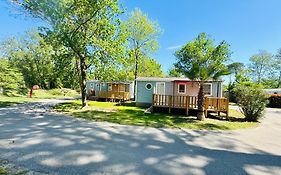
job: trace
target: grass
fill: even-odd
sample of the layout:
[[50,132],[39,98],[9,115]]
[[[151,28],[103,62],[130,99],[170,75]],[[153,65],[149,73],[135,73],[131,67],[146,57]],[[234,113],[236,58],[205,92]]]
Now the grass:
[[2,167],[0,167],[0,175],[7,175],[8,173],[6,169]]
[[11,105],[23,103],[30,102],[34,101],[35,99],[30,98],[22,96],[16,96],[12,97],[4,96],[0,95],[0,107],[4,107],[11,106]]
[[245,128],[254,127],[258,125],[258,123],[248,122],[244,122],[243,119],[244,115],[237,111],[230,109],[230,120],[228,121],[224,119],[218,118],[216,116],[213,118],[208,118],[204,121],[197,121],[195,116],[191,116],[171,115],[163,113],[145,113],[145,108],[135,107],[133,103],[126,103],[121,105],[117,103],[103,102],[98,102],[92,101],[88,103],[89,106],[81,110],[81,102],[76,100],[71,102],[59,104],[54,107],[55,111],[64,112],[70,114],[75,117],[81,118],[93,121],[102,121],[121,124],[124,125],[133,125],[154,127],[159,128],[159,127],[170,128],[184,128],[188,129],[211,130],[225,130],[240,129]]
[[0,95],[0,107],[5,107],[17,104],[35,101],[42,99],[53,99],[58,98],[75,97],[80,95],[76,92],[72,90],[66,89],[54,89],[52,90],[37,90],[33,91],[33,95],[32,98],[29,98],[28,95],[24,96],[19,95],[17,96],[8,96]]

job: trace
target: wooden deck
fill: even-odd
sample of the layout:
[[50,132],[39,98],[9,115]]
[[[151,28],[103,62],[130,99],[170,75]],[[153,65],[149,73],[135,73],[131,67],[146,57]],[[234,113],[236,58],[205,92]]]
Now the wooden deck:
[[[191,109],[196,109],[198,108],[197,103],[197,96],[179,96],[165,95],[153,94],[153,101],[152,106],[155,107],[164,107],[169,108],[169,114],[173,108],[180,109],[186,109],[186,113],[188,116],[188,111]],[[220,112],[225,113],[228,118],[228,114],[229,108],[228,109],[229,102],[227,98],[209,97],[205,97],[204,110],[205,116],[207,116],[208,111],[217,112],[220,116]]]
[[112,100],[130,100],[130,92],[125,92],[109,91],[99,91],[97,95],[97,98],[100,98]]

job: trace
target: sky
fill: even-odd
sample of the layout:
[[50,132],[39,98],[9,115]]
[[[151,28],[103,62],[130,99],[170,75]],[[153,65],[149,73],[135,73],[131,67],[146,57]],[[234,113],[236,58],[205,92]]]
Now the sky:
[[[174,55],[175,51],[188,42],[192,40],[201,32],[205,32],[211,36],[217,44],[223,40],[227,41],[230,45],[232,53],[231,60],[242,62],[247,64],[250,56],[259,52],[259,50],[265,50],[274,54],[281,46],[281,0],[190,0],[119,0],[128,12],[138,8],[148,15],[151,20],[158,22],[163,32],[159,37],[159,42],[160,48],[152,57],[156,59],[162,66],[163,70],[166,71],[171,67],[176,60]],[[12,36],[20,36],[26,31],[45,24],[41,21],[16,15],[4,1],[0,0],[0,41]]]

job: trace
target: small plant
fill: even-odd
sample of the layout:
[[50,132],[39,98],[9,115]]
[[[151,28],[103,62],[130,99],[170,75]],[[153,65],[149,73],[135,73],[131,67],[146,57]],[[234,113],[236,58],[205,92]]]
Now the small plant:
[[238,106],[243,110],[241,111],[245,116],[245,120],[248,121],[253,122],[257,122],[262,116],[263,118],[264,111],[268,102],[268,97],[263,90],[261,86],[251,83],[247,83],[239,84],[235,89],[235,91],[237,95],[237,102]]

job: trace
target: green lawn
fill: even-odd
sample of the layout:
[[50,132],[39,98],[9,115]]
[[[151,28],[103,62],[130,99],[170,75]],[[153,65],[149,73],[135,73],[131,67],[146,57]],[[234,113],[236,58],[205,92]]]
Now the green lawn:
[[52,89],[54,90],[37,90],[33,91],[33,95],[32,98],[29,98],[28,95],[24,96],[13,96],[9,97],[9,96],[0,95],[0,107],[4,107],[16,104],[24,103],[28,102],[37,101],[41,99],[48,99],[61,98],[72,97],[76,97],[80,95],[76,92],[72,90],[56,89]]
[[116,103],[104,102],[100,102],[90,101],[85,109],[81,109],[81,101],[74,101],[66,103],[60,104],[54,107],[54,109],[60,112],[64,112],[72,115],[75,117],[82,118],[93,121],[104,121],[113,123],[117,123],[125,125],[134,125],[154,127],[181,128],[193,129],[208,130],[226,130],[246,128],[258,126],[258,123],[248,122],[242,122],[243,115],[238,111],[230,110],[230,120],[228,121],[222,119],[216,118],[212,119],[208,118],[204,121],[199,121],[193,116],[187,116],[171,115],[163,113],[145,113],[145,108],[135,107],[133,103],[126,103],[122,105]]
[[14,97],[9,97],[0,95],[0,107],[4,107],[16,104],[24,103],[29,102],[31,102],[39,99],[30,98],[22,96]]

